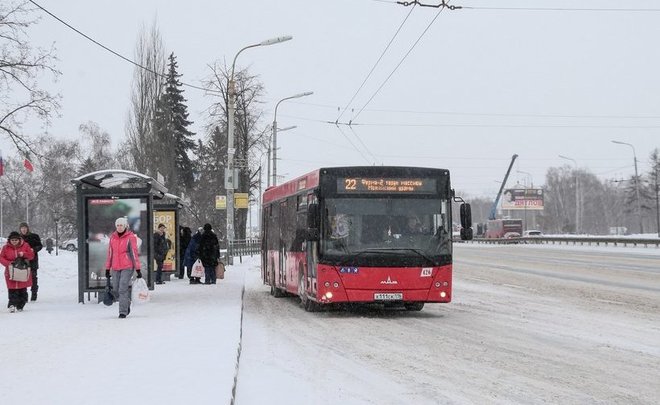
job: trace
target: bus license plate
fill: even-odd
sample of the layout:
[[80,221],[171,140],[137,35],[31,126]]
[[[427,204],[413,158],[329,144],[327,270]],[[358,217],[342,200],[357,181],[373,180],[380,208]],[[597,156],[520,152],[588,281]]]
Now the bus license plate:
[[374,300],[386,301],[397,300],[402,300],[403,298],[403,294],[401,293],[375,293],[374,296]]

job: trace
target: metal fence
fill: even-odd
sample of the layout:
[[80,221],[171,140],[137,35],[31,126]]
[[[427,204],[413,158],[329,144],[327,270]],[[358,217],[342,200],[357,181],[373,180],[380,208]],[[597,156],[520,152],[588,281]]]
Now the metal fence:
[[660,238],[656,239],[627,238],[611,237],[586,237],[556,236],[552,237],[546,236],[536,236],[534,237],[525,237],[505,239],[495,239],[475,238],[470,242],[474,243],[499,244],[556,244],[579,245],[587,245],[606,246],[610,245],[617,246],[631,246],[635,247],[639,246],[660,248]]
[[230,257],[239,256],[239,257],[257,255],[261,253],[261,241],[258,239],[248,239],[244,240],[235,240],[229,243],[228,250],[228,254]]

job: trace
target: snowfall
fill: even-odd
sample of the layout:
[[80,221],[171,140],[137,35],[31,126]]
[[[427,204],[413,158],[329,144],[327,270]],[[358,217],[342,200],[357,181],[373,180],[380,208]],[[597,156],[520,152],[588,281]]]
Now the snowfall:
[[[238,258],[217,285],[191,285],[185,280],[173,279],[152,292],[151,302],[140,305],[133,303],[128,319],[118,319],[118,305],[106,307],[93,295],[83,304],[77,302],[78,275],[77,253],[65,251],[49,255],[43,250],[40,254],[39,299],[35,302],[29,302],[22,313],[0,312],[0,404],[138,404],[229,404],[292,403],[296,404],[363,403],[406,403],[406,386],[377,373],[363,374],[359,360],[344,360],[338,369],[333,363],[338,357],[328,350],[316,350],[313,342],[286,340],[295,333],[274,337],[273,329],[288,326],[287,318],[301,318],[312,325],[329,319],[322,314],[307,313],[296,305],[294,298],[276,300],[268,295],[268,288],[260,281],[259,256]],[[268,311],[257,305],[243,312],[243,297],[251,293],[267,302],[283,303],[284,313],[269,326]],[[380,333],[394,320],[390,317],[353,317],[337,318],[338,322],[365,322]],[[303,362],[324,379],[315,382],[295,371]],[[420,312],[423,322],[446,322],[449,318],[427,318],[429,309]],[[460,308],[460,301],[440,307],[449,314]],[[342,338],[342,344],[349,345],[362,338],[357,335]],[[371,347],[374,353],[387,351],[387,341],[384,347]],[[557,247],[551,249],[593,249],[588,247]],[[618,252],[636,252],[640,249],[618,248]],[[490,397],[493,402],[508,403],[507,399]],[[642,249],[656,256],[660,249]],[[389,391],[397,400],[387,401]],[[6,287],[3,282],[2,294],[6,298]],[[459,397],[450,402],[463,403]],[[327,344],[329,337],[320,343]]]

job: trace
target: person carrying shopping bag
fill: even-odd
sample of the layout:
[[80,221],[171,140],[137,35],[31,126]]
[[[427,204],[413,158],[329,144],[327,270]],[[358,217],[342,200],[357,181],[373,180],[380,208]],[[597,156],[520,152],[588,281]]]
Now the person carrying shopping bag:
[[130,288],[133,272],[137,271],[137,278],[142,278],[141,269],[141,264],[139,260],[136,235],[128,228],[128,221],[124,216],[116,219],[115,223],[116,231],[111,234],[108,249],[107,257],[105,266],[106,270],[106,278],[111,278],[112,282],[112,290],[116,299],[119,301],[119,318],[126,318],[130,312]]
[[9,234],[8,243],[3,246],[0,252],[0,263],[5,266],[5,279],[8,291],[8,300],[7,309],[12,313],[17,311],[21,312],[28,300],[27,288],[32,285],[32,276],[31,271],[27,272],[25,281],[21,281],[13,280],[10,272],[11,268],[18,259],[30,261],[34,259],[34,252],[30,245],[22,239],[19,233],[14,231]]

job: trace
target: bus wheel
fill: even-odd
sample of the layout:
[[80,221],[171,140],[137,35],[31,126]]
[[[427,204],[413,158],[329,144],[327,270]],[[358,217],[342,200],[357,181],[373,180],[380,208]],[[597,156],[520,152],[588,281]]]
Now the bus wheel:
[[404,306],[406,310],[411,311],[420,311],[423,309],[424,305],[424,303],[422,302],[417,302],[413,303],[405,303]]

